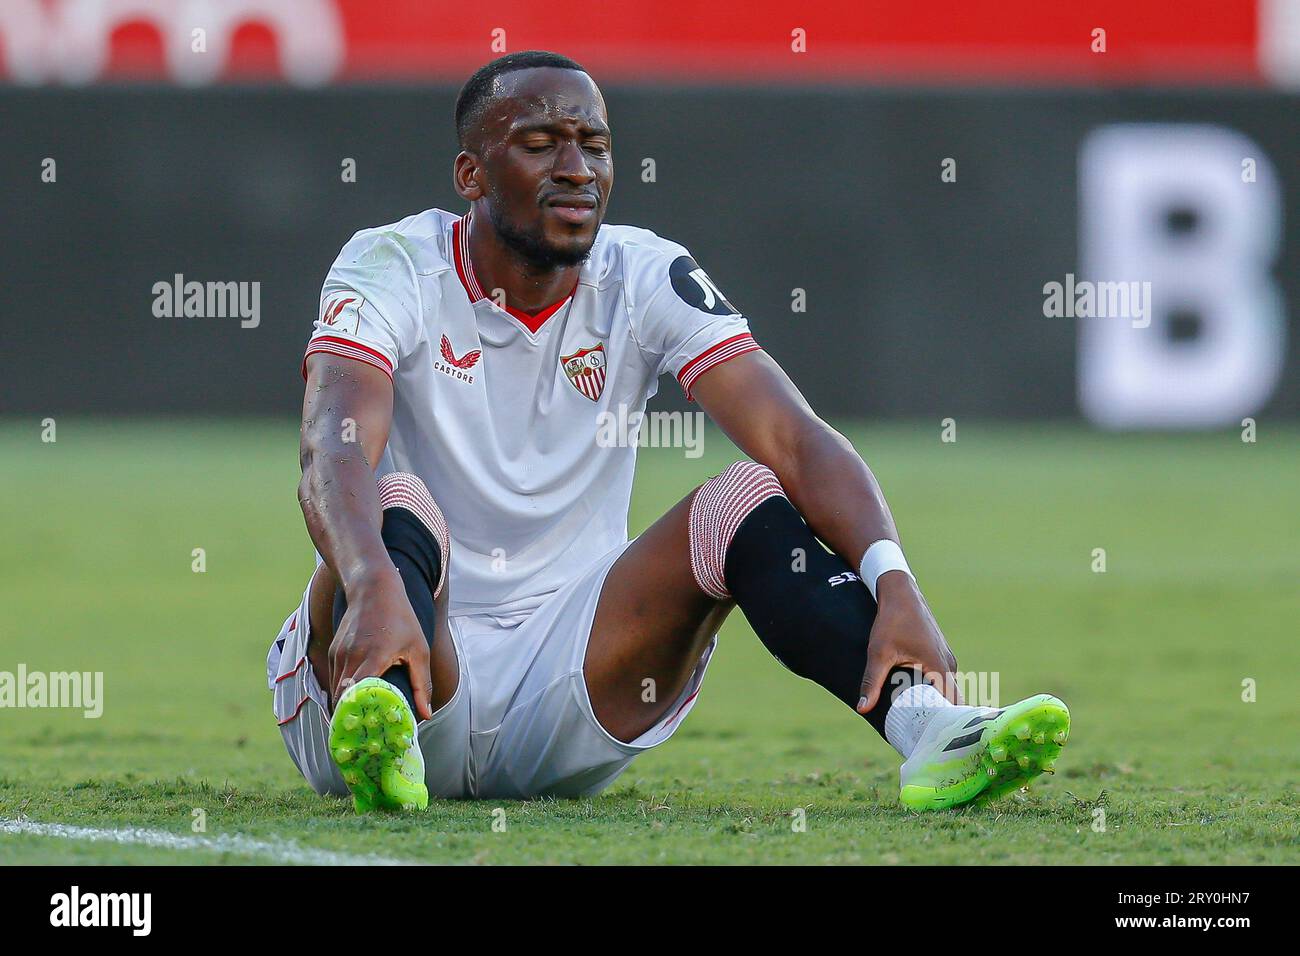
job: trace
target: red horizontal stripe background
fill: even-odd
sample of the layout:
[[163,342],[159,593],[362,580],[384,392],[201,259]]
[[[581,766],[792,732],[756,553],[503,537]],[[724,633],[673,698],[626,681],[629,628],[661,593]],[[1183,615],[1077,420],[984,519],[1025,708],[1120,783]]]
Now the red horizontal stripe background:
[[[499,0],[480,6],[421,0],[319,0],[341,30],[346,52],[335,81],[418,80],[457,82],[500,52],[492,46],[497,39],[510,51],[541,47],[571,55],[602,80],[640,82],[738,82],[875,81],[895,82],[1257,82],[1257,0],[1089,0],[1085,3],[1032,0],[889,0],[838,0],[812,5],[786,0],[653,0],[623,0],[571,9],[524,0]],[[120,24],[111,34],[112,53],[106,76],[113,79],[159,79],[168,76],[159,27],[138,19]],[[254,15],[237,32],[223,79],[277,79],[279,39]],[[1094,54],[1090,47],[1093,28],[1106,29],[1107,52]],[[793,30],[806,31],[807,53],[790,50]]]

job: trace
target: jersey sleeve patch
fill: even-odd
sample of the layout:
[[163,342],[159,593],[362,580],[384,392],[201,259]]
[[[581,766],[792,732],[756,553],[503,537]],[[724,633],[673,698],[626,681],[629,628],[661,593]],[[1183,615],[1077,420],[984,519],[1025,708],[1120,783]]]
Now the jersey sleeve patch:
[[747,320],[683,245],[653,236],[653,241],[631,245],[625,263],[626,279],[634,305],[630,317],[633,337],[647,363],[653,368],[656,376],[670,374],[676,377],[689,400],[696,380],[712,367],[759,347],[752,338]]
[[322,328],[330,332],[339,332],[354,336],[359,334],[360,310],[366,301],[358,293],[348,290],[328,295],[322,304],[320,323]]
[[363,320],[363,309],[367,306],[366,299],[358,292],[347,287],[329,292],[324,296],[315,329],[303,358],[302,371],[305,381],[307,357],[317,353],[326,353],[357,360],[381,369],[392,380],[396,363],[377,342],[367,341],[373,337],[369,333],[377,329],[372,315],[369,327]]
[[712,315],[738,315],[739,311],[726,298],[721,291],[700,266],[688,255],[678,255],[669,267],[669,277],[672,288],[678,297],[689,306]]

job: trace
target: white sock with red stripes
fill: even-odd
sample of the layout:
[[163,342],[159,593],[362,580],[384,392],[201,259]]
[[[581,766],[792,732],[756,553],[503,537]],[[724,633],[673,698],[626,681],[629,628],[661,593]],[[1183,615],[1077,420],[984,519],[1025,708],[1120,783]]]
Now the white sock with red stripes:
[[401,507],[413,513],[438,543],[440,571],[434,594],[435,599],[439,596],[446,581],[449,558],[449,531],[445,518],[422,480],[412,473],[393,472],[381,476],[377,483],[382,511],[394,507]]
[[751,461],[732,463],[722,474],[710,479],[701,486],[691,504],[689,516],[690,555],[692,572],[698,585],[706,594],[720,601],[732,597],[724,580],[727,553],[737,529],[747,516],[761,503],[772,497],[786,495],[774,473],[768,468]]

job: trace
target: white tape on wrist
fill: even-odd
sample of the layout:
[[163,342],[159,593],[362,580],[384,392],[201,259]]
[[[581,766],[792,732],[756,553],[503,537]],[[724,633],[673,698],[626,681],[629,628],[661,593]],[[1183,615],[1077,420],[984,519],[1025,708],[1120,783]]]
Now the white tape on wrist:
[[864,555],[860,565],[860,575],[875,600],[877,592],[877,582],[880,576],[889,571],[896,570],[902,571],[916,580],[898,544],[892,540],[882,539],[871,544]]

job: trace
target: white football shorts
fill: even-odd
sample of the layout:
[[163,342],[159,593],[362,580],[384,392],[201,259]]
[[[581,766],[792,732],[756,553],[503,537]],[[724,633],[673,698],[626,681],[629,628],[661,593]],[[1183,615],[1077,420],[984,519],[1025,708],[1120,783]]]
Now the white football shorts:
[[[583,674],[585,653],[604,578],[627,544],[610,551],[553,594],[518,626],[505,627],[486,616],[451,617],[450,628],[459,664],[459,684],[453,698],[417,728],[430,796],[449,798],[490,798],[573,797],[596,794],[616,779],[637,755],[669,739],[693,705],[718,638],[714,634],[686,686],[658,724],[631,743],[620,742],[603,729],[593,713]],[[321,794],[347,795],[347,788],[327,749],[330,705],[306,657],[308,633],[307,592],[284,624],[267,654],[267,678],[273,694],[273,710],[292,760],[314,790]]]

